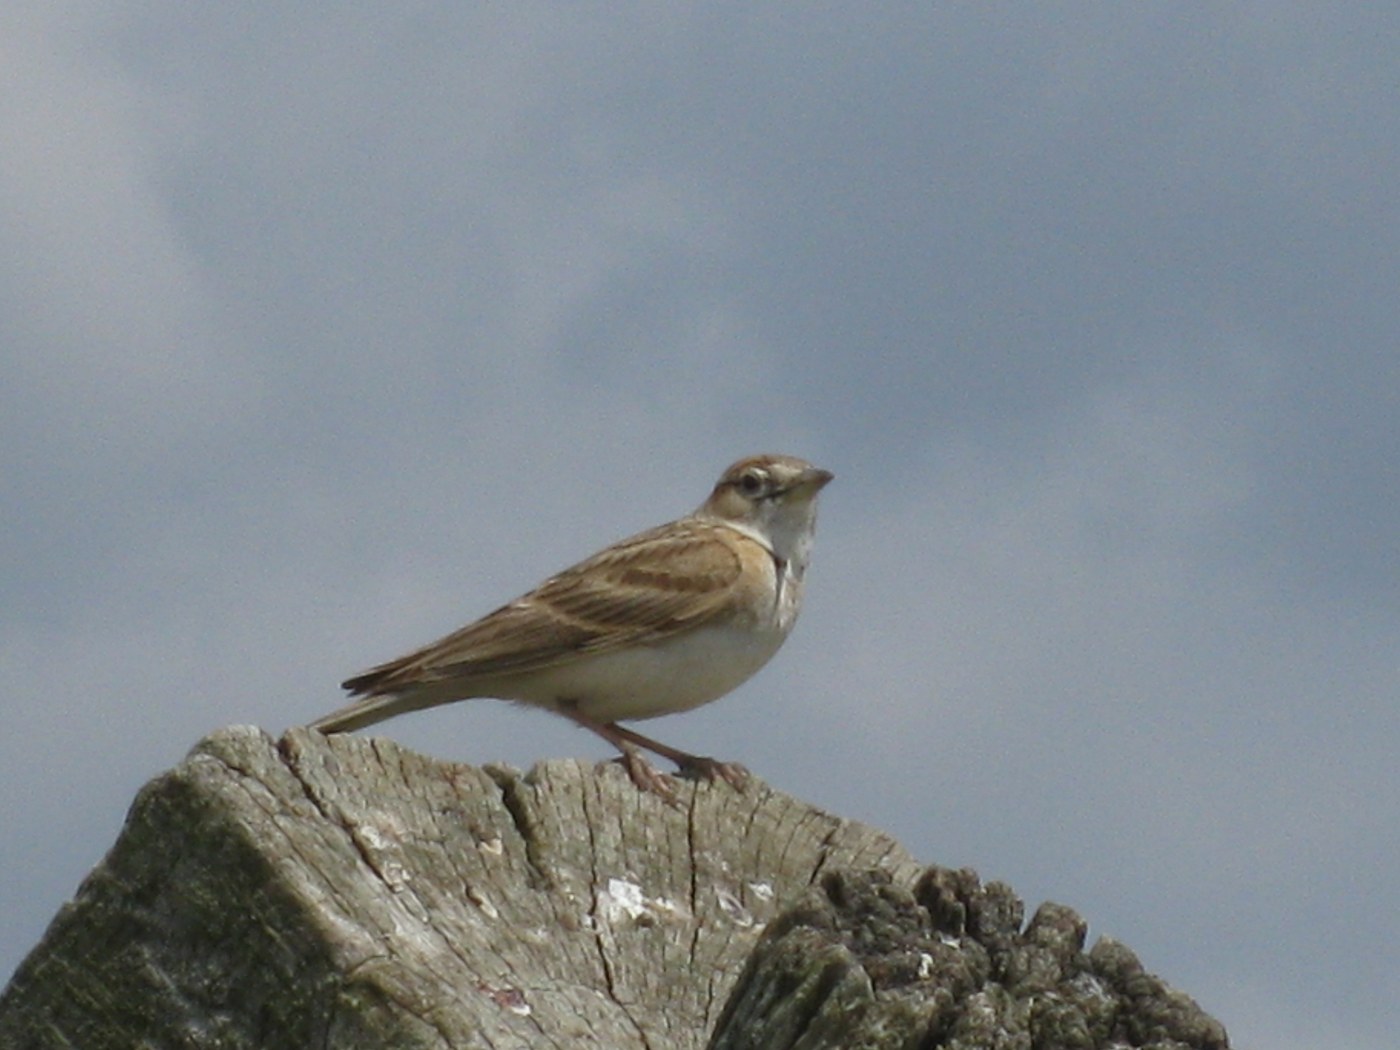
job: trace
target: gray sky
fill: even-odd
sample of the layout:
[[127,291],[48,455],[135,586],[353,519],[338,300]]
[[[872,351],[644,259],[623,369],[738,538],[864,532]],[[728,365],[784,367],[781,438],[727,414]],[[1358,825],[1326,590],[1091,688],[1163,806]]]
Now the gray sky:
[[[916,855],[1069,904],[1224,1021],[1240,1047],[1391,1047],[1400,997],[1400,788],[1393,758],[1400,747],[1400,293],[1400,14],[1381,5],[1238,4],[765,6],[741,5],[14,5],[0,16],[0,474],[4,575],[0,789],[5,794],[1,980],[114,839],[133,793],[215,726],[252,722],[277,732],[337,705],[339,679],[465,622],[610,540],[691,510],[730,459],[763,449],[795,453],[832,469],[803,623],[770,669],[717,705],[641,728],[680,747],[742,761],[779,788],[895,833]],[[602,743],[546,716],[485,702],[404,718],[379,730],[434,755],[475,763],[608,754]]]

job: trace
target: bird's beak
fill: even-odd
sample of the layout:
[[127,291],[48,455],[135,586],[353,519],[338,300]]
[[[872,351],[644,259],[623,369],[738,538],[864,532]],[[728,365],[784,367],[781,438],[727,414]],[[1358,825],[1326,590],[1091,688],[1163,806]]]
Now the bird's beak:
[[820,468],[812,467],[804,471],[799,476],[796,483],[793,487],[810,489],[814,493],[822,488],[834,478],[834,473]]

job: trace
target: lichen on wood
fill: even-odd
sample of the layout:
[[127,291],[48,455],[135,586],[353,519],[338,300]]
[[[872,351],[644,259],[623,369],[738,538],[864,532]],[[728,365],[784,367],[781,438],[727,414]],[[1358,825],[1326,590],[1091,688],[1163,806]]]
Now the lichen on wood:
[[527,772],[435,761],[382,739],[290,731],[278,741],[257,729],[235,727],[212,734],[181,764],[140,791],[120,837],[0,995],[0,1047],[449,1048],[606,1047],[612,1050],[820,1050],[824,1048],[1138,1047],[1221,1050],[1225,1032],[1186,997],[1145,972],[1129,950],[1107,939],[1084,951],[1085,924],[1069,909],[1047,903],[1024,925],[1020,900],[1001,883],[982,885],[971,871],[922,867],[886,834],[817,809],[754,780],[741,792],[724,783],[680,783],[675,806],[637,789],[618,766],[549,761]]

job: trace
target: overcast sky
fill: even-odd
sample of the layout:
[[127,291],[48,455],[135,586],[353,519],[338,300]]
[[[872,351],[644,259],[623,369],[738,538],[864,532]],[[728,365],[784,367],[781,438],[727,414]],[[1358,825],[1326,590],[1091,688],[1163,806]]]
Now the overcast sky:
[[[831,469],[802,624],[769,669],[719,704],[638,728],[682,748],[741,761],[778,788],[895,833],[915,855],[1068,904],[1221,1019],[1241,1048],[1393,1047],[1400,993],[1400,469],[1400,13],[1388,4],[488,4],[194,5],[154,2],[11,5],[0,14],[0,506],[3,523],[0,981],[115,838],[132,795],[216,726],[253,722],[277,733],[337,705],[341,678],[456,627],[611,540],[691,510],[729,461],[753,451],[789,451]],[[603,742],[543,715],[483,701],[397,720],[375,730],[442,757],[475,763],[608,754]]]

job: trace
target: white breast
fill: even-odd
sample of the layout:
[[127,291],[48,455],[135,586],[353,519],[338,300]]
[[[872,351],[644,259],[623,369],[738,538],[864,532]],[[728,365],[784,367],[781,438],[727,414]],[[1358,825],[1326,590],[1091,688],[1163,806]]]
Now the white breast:
[[704,627],[650,646],[636,646],[603,653],[532,674],[490,695],[550,707],[564,700],[573,701],[587,717],[606,722],[651,718],[692,709],[727,694],[763,667],[781,646],[792,624],[789,617],[787,624],[765,628],[730,626]]

